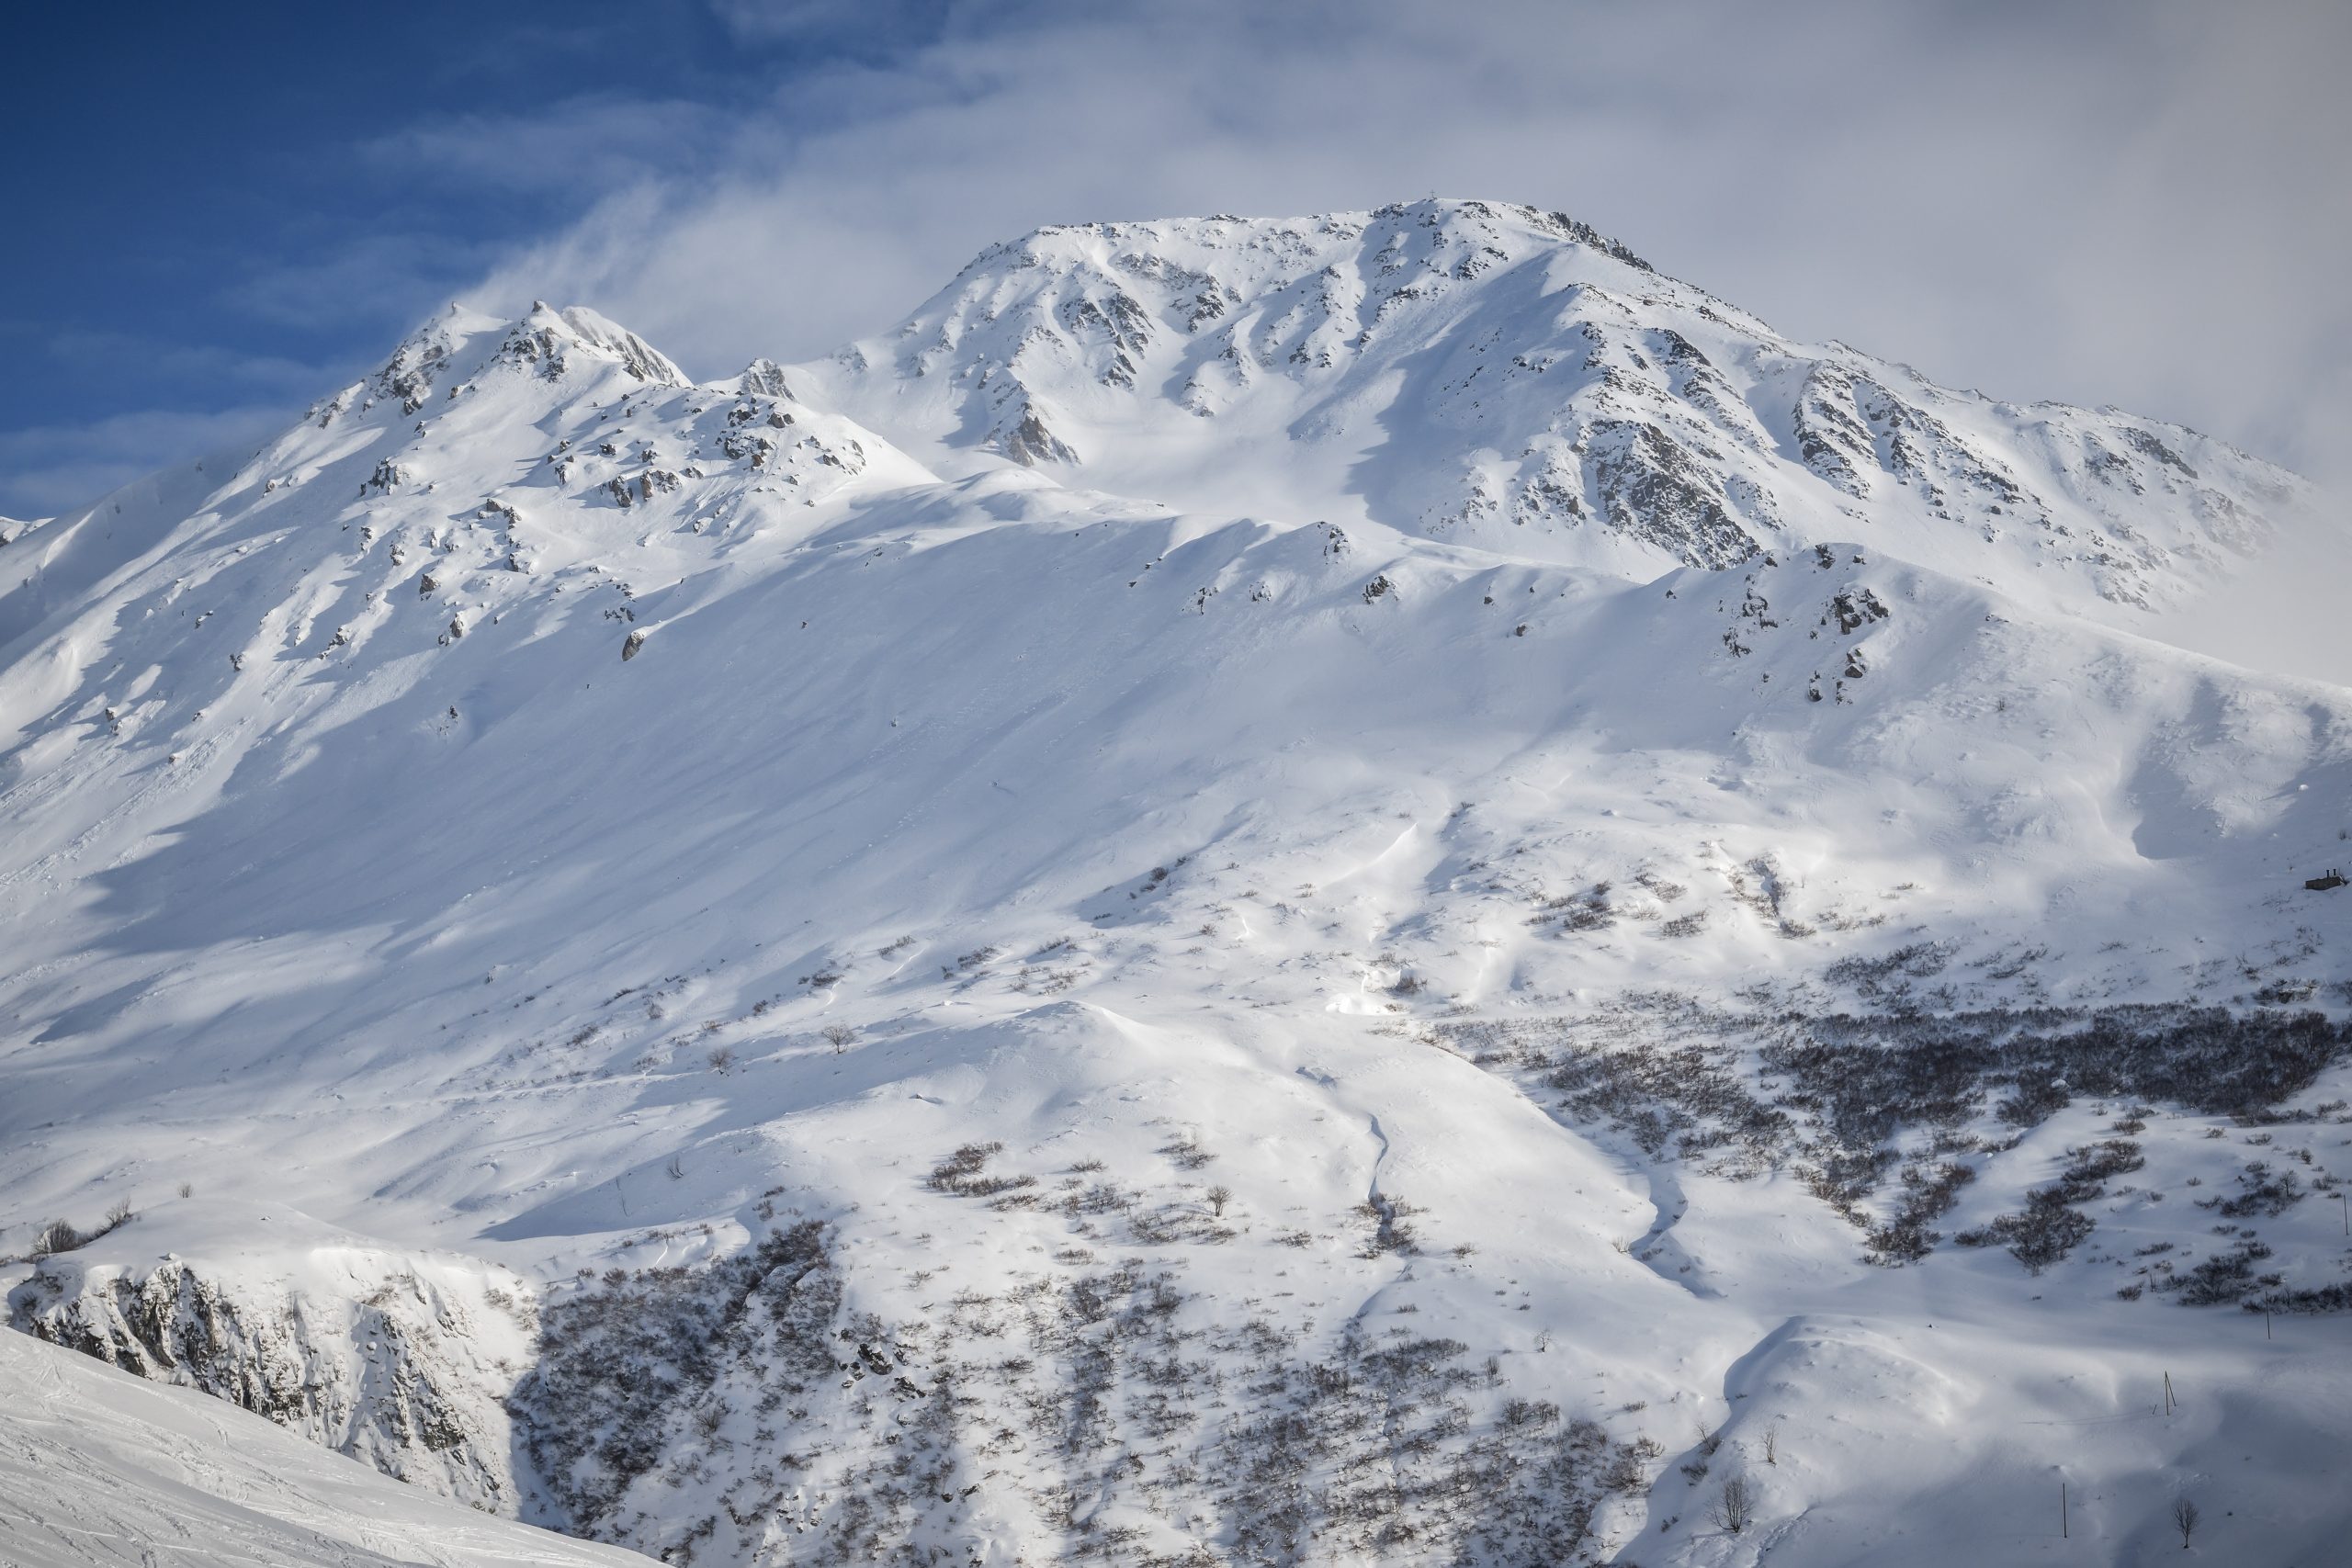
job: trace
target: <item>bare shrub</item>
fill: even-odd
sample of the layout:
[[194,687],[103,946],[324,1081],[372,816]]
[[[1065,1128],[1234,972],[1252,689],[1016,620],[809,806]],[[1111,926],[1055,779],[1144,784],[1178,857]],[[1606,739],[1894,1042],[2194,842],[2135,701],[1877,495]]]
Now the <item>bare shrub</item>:
[[1962,1188],[1976,1179],[1976,1170],[1967,1166],[1945,1160],[1931,1168],[1919,1165],[1909,1166],[1900,1173],[1904,1192],[1894,1217],[1867,1233],[1868,1261],[1883,1266],[1897,1266],[1925,1258],[1942,1235],[1928,1224],[1955,1204]]
[[2067,1257],[2096,1227],[2090,1217],[2067,1205],[2061,1189],[2051,1187],[2030,1190],[2023,1213],[2001,1216],[1984,1226],[1961,1233],[1953,1238],[1962,1246],[1977,1247],[2002,1244],[2025,1266],[2030,1274],[2040,1275],[2051,1265]]
[[982,1174],[989,1161],[1002,1151],[1001,1143],[963,1145],[933,1168],[924,1183],[933,1190],[967,1197],[990,1197],[1035,1185],[1035,1177],[993,1177]]
[[1202,1146],[1194,1136],[1187,1134],[1161,1147],[1159,1152],[1175,1162],[1180,1168],[1190,1170],[1201,1168],[1216,1158],[1215,1154]]
[[85,1233],[63,1217],[54,1218],[43,1224],[36,1234],[30,1255],[36,1258],[80,1249],[138,1218],[128,1200],[114,1204],[97,1228]]
[[85,1236],[67,1219],[56,1218],[45,1224],[37,1234],[32,1246],[33,1256],[40,1256],[74,1250],[86,1244],[89,1238]]
[[1749,1486],[1745,1478],[1736,1476],[1726,1481],[1718,1500],[1710,1509],[1709,1517],[1718,1527],[1732,1534],[1741,1534],[1754,1519],[1754,1502]]
[[705,1269],[670,1267],[582,1275],[579,1287],[552,1301],[539,1315],[537,1361],[509,1399],[516,1439],[572,1529],[607,1540],[630,1483],[662,1465],[687,1430],[709,1443],[725,1441],[728,1377],[755,1343],[763,1352],[764,1410],[806,1396],[835,1375],[836,1357],[873,1367],[865,1344],[837,1339],[842,1285],[829,1260],[821,1224],[806,1221]]

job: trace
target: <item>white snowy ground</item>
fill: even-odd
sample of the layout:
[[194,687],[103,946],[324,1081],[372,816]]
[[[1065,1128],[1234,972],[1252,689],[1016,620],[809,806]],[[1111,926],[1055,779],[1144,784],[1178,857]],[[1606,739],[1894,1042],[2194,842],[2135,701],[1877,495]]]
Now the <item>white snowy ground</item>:
[[0,1559],[14,1568],[300,1568],[430,1565],[434,1568],[616,1568],[647,1560],[628,1551],[573,1540],[475,1511],[390,1479],[211,1397],[144,1381],[19,1334],[0,1339]]
[[[1883,1141],[1973,1172],[1940,1234],[2012,1214],[2086,1145],[2129,1135],[2145,1164],[2079,1204],[2098,1229],[2040,1276],[1995,1246],[1883,1269],[1801,1175],[1818,1149],[1642,1138],[1550,1081],[1601,1030],[1662,1062],[1638,1111],[1714,1075],[1804,1122],[1772,1043],[1855,1016],[2043,1010],[2060,1034],[2119,1003],[2345,1017],[2349,895],[2305,895],[2301,877],[2352,857],[2352,694],[2237,669],[2132,635],[2135,616],[2295,521],[2290,477],[2152,421],[1944,394],[1873,360],[1793,346],[1707,298],[1542,226],[1434,208],[1250,233],[1073,231],[981,262],[883,350],[693,388],[642,343],[585,312],[445,321],[265,450],[156,477],[0,549],[0,1254],[16,1323],[236,1398],[424,1487],[696,1562],[1399,1561],[1942,1564],[2154,1557],[2177,1495],[2204,1510],[2195,1551],[2227,1562],[2325,1563],[2352,1518],[2340,1492],[2352,1318],[2175,1306],[2155,1284],[2258,1240],[2281,1291],[2342,1284],[2350,1071],[2334,1048],[2248,1117],[2096,1085],[2041,1120],[2003,1121],[1996,1080]],[[1655,467],[1621,478],[1657,530],[1612,526],[1600,477],[1566,510],[1575,425]],[[138,1216],[85,1248],[23,1258],[45,1220],[92,1225],[118,1201]],[[2296,1175],[2294,1194],[2216,1233],[2253,1160]],[[1005,460],[1031,412],[1070,448],[1029,468]],[[1736,1534],[1706,1517],[1742,1475],[1758,1510]],[[1735,525],[1772,554],[1698,567]],[[1491,409],[1468,354],[1521,376]]]

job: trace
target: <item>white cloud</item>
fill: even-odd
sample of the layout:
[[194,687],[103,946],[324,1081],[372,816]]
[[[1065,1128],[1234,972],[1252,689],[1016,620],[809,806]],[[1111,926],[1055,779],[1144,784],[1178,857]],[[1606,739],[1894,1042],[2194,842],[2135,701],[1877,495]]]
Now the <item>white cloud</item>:
[[691,176],[708,151],[729,145],[729,118],[719,107],[669,99],[651,100],[602,92],[576,96],[534,115],[483,112],[414,123],[371,139],[356,150],[363,164],[409,180],[472,185],[501,192],[591,191],[617,185]]
[[152,409],[126,411],[97,421],[71,425],[25,427],[0,433],[0,514],[21,518],[51,515],[83,504],[191,454],[230,449],[263,440],[288,423],[288,410],[277,405],[246,405],[201,412]]
[[[1664,266],[1805,335],[1839,336],[1999,396],[2115,402],[2190,423],[2323,473],[2343,463],[2333,434],[2352,412],[2352,315],[2330,273],[2352,231],[2352,196],[2325,163],[2352,139],[2352,113],[2327,78],[2352,51],[2352,11],[2306,4],[1873,5],[1826,0],[1778,5],[1293,4],[1203,0],[1151,6],[888,7],[878,32],[931,41],[794,75],[758,113],[735,118],[697,152],[708,173],[686,182],[649,173],[613,193],[571,229],[510,258],[478,293],[490,304],[574,298],[627,320],[705,375],[761,353],[798,357],[888,324],[987,244],[1046,221],[1220,210],[1302,213],[1445,192],[1561,207],[1618,235]],[[840,6],[723,7],[746,39],[842,27]]]

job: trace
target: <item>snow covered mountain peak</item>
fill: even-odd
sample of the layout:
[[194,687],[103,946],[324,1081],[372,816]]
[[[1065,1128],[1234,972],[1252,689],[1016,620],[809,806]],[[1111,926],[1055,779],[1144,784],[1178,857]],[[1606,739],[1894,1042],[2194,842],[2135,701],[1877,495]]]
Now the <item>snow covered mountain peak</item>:
[[1385,276],[1407,275],[1397,288],[1438,276],[1465,281],[1499,265],[1579,249],[1616,264],[1616,270],[1598,268],[1600,276],[1636,288],[1635,275],[1656,276],[1654,268],[1624,245],[1564,213],[1547,213],[1530,207],[1475,200],[1432,198],[1365,211],[1331,213],[1294,219],[1248,218],[1221,214],[1204,218],[1047,225],[983,252],[959,274],[957,283],[1004,269],[1091,267],[1107,283],[1125,276],[1178,288],[1197,278],[1216,287],[1195,304],[1188,327],[1213,319],[1262,288],[1282,287],[1305,266],[1336,265],[1344,254],[1371,254]]
[[692,383],[682,370],[636,334],[583,306],[557,310],[537,301],[532,310],[507,335],[499,351],[504,362],[537,366],[552,379],[564,374],[573,354],[586,354],[616,366],[648,385],[684,388]]
[[454,303],[404,338],[372,378],[312,409],[308,418],[318,419],[385,401],[397,404],[401,414],[413,416],[425,411],[436,393],[455,400],[475,378],[501,368],[523,369],[551,382],[563,382],[579,371],[611,367],[645,385],[684,389],[690,380],[673,363],[636,334],[583,306],[558,310],[537,300],[524,317],[510,321]]
[[2007,403],[1938,388],[1909,369],[1842,345],[1796,343],[1737,308],[1657,271],[1625,246],[1564,215],[1484,201],[1436,200],[1292,220],[1215,218],[1047,228],[987,252],[893,332],[806,369],[828,397],[945,472],[1002,461],[1044,468],[1082,485],[1207,510],[1276,510],[1380,524],[1473,547],[1645,578],[1672,564],[1721,566],[1817,539],[1850,536],[2024,596],[2128,624],[2134,612],[2177,601],[2230,569],[2309,497],[2292,475],[2185,429],[2111,412]]

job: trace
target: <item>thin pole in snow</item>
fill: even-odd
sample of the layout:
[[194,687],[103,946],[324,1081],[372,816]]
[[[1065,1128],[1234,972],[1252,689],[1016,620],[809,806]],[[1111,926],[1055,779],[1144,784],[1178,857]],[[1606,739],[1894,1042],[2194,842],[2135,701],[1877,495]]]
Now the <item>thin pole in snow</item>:
[[2067,1503],[2067,1487],[2065,1483],[2062,1481],[2062,1539],[2068,1539],[2070,1535]]
[[2167,1371],[2164,1374],[2165,1410],[2167,1416],[2172,1413],[2175,1403]]

